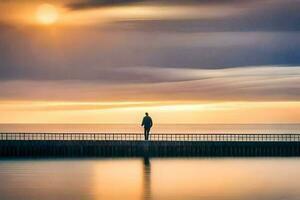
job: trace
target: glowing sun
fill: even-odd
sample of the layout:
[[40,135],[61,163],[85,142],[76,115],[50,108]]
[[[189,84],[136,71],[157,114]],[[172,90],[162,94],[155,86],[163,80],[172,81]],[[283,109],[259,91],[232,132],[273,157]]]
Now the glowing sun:
[[41,4],[37,9],[36,14],[36,18],[39,23],[46,25],[50,25],[56,23],[58,19],[58,11],[56,7],[50,4]]

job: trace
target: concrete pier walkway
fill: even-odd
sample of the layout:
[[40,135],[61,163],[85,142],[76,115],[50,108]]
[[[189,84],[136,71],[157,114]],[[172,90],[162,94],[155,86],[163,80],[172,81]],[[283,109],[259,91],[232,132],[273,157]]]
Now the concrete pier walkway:
[[0,157],[177,157],[214,156],[300,156],[300,134],[153,134],[150,141],[143,141],[143,135],[137,134],[77,133],[0,133]]

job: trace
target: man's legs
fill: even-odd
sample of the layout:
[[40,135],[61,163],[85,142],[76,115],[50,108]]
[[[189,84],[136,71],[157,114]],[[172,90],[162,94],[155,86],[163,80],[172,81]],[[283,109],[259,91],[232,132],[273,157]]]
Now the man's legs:
[[148,129],[144,128],[144,135],[146,141],[147,139],[147,130]]
[[148,130],[147,128],[147,140],[149,140],[150,131],[150,127]]
[[150,129],[148,128],[144,128],[144,132],[145,140],[148,140],[149,139],[149,135]]

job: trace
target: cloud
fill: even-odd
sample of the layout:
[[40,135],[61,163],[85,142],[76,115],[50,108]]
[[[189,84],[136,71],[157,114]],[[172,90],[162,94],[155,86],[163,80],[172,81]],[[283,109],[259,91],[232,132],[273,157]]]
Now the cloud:
[[0,80],[34,80],[39,81],[72,80],[93,81],[105,83],[151,83],[172,81],[177,79],[176,75],[162,76],[152,76],[151,70],[157,68],[172,68],[217,69],[246,66],[277,65],[285,65],[296,66],[300,64],[300,35],[296,32],[227,32],[197,33],[167,33],[161,32],[156,34],[134,31],[95,30],[93,29],[83,30],[76,28],[57,30],[52,33],[45,30],[39,30],[33,31],[8,29],[0,32]]
[[122,5],[130,3],[139,2],[143,2],[143,0],[87,0],[83,1],[78,1],[69,3],[65,6],[68,8],[74,10],[88,9],[101,7],[105,6]]
[[144,72],[146,76],[157,77],[157,79],[164,77],[172,77],[173,81],[153,83],[148,83],[106,84],[93,81],[4,81],[0,82],[0,89],[1,99],[30,100],[74,101],[225,101],[223,100],[232,101],[298,101],[300,96],[300,67],[289,67],[261,66],[259,67],[237,68],[208,70],[200,69],[173,69],[149,68],[148,72]]
[[173,1],[165,0],[83,0],[79,1],[76,1],[65,4],[67,5],[65,6],[73,10],[88,9],[96,8],[105,6],[109,6],[122,5],[133,3],[138,3],[143,2],[149,5],[149,4],[154,5],[152,4],[161,5],[184,5],[189,4],[204,5],[229,4],[233,5],[240,4],[248,4],[254,2],[261,2],[263,1],[251,0],[171,0]]
[[[119,23],[124,23],[127,29],[150,31],[173,31],[188,32],[239,31],[299,31],[300,27],[299,23],[300,17],[300,0],[289,0],[285,1],[275,0],[256,0],[248,1],[224,0],[226,1],[218,0],[209,1],[205,0],[180,1],[149,1],[136,1],[140,7],[130,12],[124,12],[121,10],[115,10],[113,20]],[[93,8],[98,7],[104,4],[113,4],[135,2],[135,0],[130,1],[84,1],[74,2],[68,5],[71,9],[75,8],[80,10],[82,8]],[[104,17],[105,10],[99,10],[99,20]],[[149,11],[153,11],[151,15],[149,17]],[[97,24],[97,20],[93,21]]]
[[[230,8],[232,8],[226,12],[232,13],[222,17],[200,18],[195,14],[193,19],[193,17],[186,18],[173,16],[175,17],[172,19],[154,19],[140,20],[142,19],[134,20],[123,20],[118,23],[123,23],[129,28],[147,31],[156,32],[160,31],[171,32],[228,32],[239,31],[237,32],[245,31],[300,31],[300,24],[298,23],[300,19],[300,0],[276,1],[254,1],[242,6],[239,4],[232,4]],[[224,4],[213,4],[212,8],[223,5]],[[228,7],[221,8],[225,11]],[[197,5],[193,7],[197,7]]]

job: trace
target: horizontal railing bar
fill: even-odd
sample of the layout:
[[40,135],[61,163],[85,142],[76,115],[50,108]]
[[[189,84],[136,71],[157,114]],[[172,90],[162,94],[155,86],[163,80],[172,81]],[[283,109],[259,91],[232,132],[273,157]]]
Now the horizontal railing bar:
[[[150,139],[156,141],[250,141],[254,142],[259,141],[290,141],[300,141],[300,134],[289,133],[285,134],[269,134],[271,133],[266,134],[248,133],[245,134],[237,133],[180,133],[154,133],[150,135]],[[144,139],[143,134],[131,133],[71,133],[67,132],[59,133],[36,133],[27,133],[7,132],[5,133],[0,133],[0,140],[13,140],[17,141],[20,140],[42,140],[46,141],[57,140],[63,141],[78,140],[100,141],[127,140],[132,140],[139,141]]]
[[[272,134],[268,133],[266,134],[248,133],[208,133],[151,133],[151,135],[258,135],[256,136],[266,135],[270,136],[270,135],[274,136],[281,135],[281,136],[286,135],[299,135],[300,137],[300,134],[296,133],[288,133]],[[34,134],[48,134],[59,135],[63,134],[80,135],[94,135],[92,134],[101,135],[110,135],[114,134],[125,135],[138,135],[141,133],[73,133],[63,132],[59,133],[45,132],[42,133],[38,132],[30,132],[26,133],[18,132],[0,132],[0,134],[27,134],[25,135]]]
[[[259,136],[264,135],[270,135],[274,136],[281,135],[299,135],[300,137],[300,133],[265,133],[267,134],[261,133],[151,133],[151,135],[255,135]],[[108,133],[97,132],[93,133],[83,132],[84,133],[70,132],[62,132],[58,133],[46,132],[28,132],[24,133],[20,132],[0,132],[0,134],[49,134],[58,135],[63,134],[82,135],[94,135],[92,134],[101,135],[110,135],[114,134],[125,135],[139,135],[142,133],[116,133],[112,132]]]

